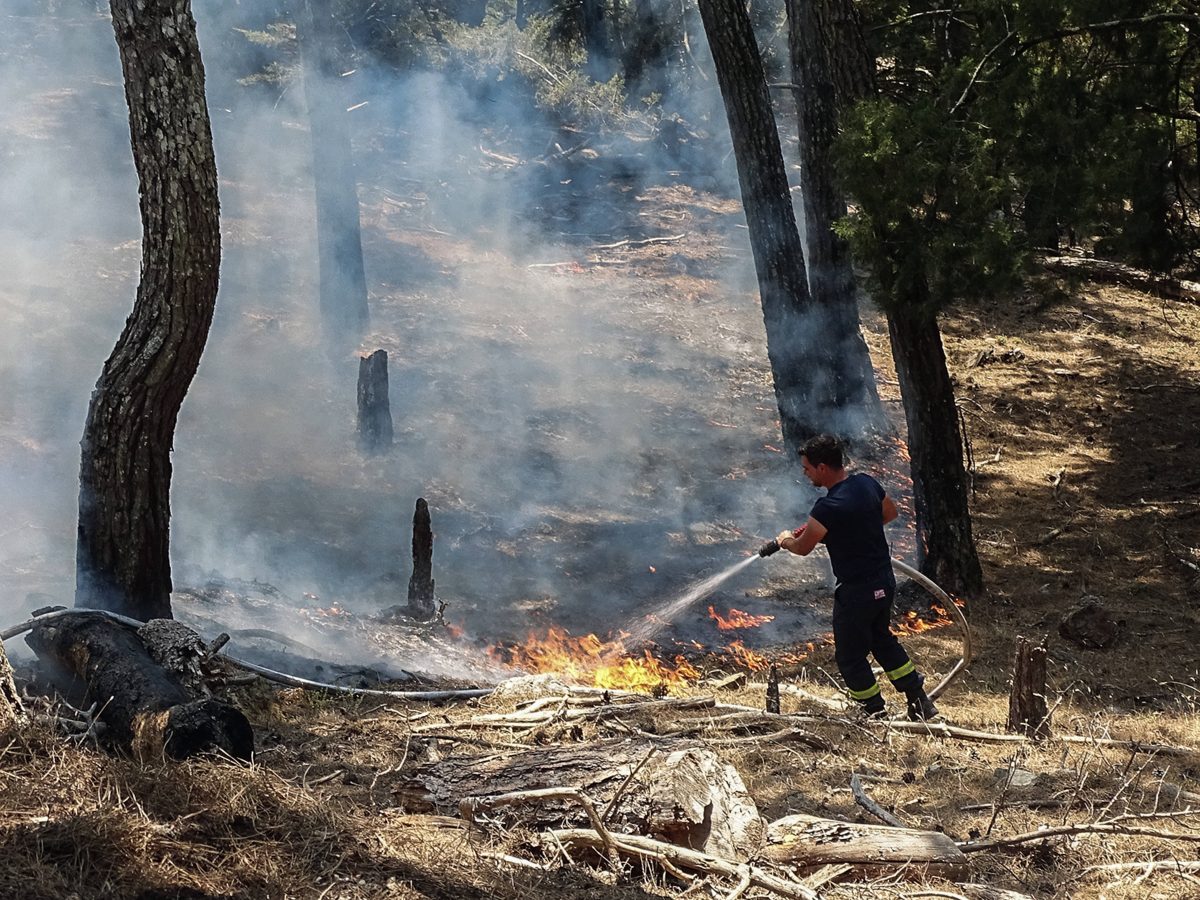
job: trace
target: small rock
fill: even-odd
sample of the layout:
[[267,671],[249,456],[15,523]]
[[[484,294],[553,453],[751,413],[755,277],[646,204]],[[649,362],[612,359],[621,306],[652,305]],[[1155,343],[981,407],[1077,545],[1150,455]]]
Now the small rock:
[[1058,631],[1062,638],[1084,649],[1103,649],[1113,646],[1118,639],[1120,627],[1096,597],[1085,596],[1079,605],[1069,612],[1059,624]]

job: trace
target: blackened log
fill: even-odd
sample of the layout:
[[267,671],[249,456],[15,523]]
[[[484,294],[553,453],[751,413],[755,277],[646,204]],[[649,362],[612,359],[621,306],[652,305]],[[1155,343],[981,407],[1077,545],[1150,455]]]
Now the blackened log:
[[427,502],[424,498],[419,498],[416,503],[413,521],[412,551],[413,559],[413,572],[408,584],[408,599],[409,615],[419,620],[431,619],[435,612],[435,592],[432,574],[433,535],[431,527],[431,518]]
[[359,448],[367,453],[383,453],[392,446],[394,433],[390,407],[388,384],[387,351],[377,350],[368,356],[361,357],[357,389],[358,414],[357,427]]
[[25,640],[40,658],[55,665],[66,692],[78,707],[99,703],[99,719],[108,726],[107,736],[142,760],[167,756],[179,760],[217,749],[239,759],[249,759],[253,749],[253,732],[244,715],[236,708],[212,698],[195,700],[152,658],[134,629],[96,614],[81,613],[34,625]]
[[1036,645],[1021,635],[1016,640],[1012,688],[1010,693],[1007,729],[1011,732],[1025,734],[1036,739],[1044,739],[1050,737],[1050,721],[1046,697],[1047,649],[1045,640]]

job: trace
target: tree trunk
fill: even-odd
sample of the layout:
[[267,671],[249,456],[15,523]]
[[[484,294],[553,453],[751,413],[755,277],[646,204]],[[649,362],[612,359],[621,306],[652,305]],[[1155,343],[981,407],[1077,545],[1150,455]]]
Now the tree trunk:
[[606,0],[582,0],[582,38],[587,57],[585,69],[589,77],[597,83],[605,83],[612,77],[613,67],[609,26],[609,12],[606,6]]
[[[842,414],[831,430],[852,442],[869,434],[892,431],[878,398],[869,352],[862,337],[857,301],[857,290],[847,243],[832,230],[835,222],[846,215],[846,204],[837,189],[832,152],[837,132],[837,98],[831,58],[840,54],[854,58],[853,48],[827,40],[826,19],[845,20],[846,11],[829,8],[839,6],[837,0],[788,0],[789,44],[799,123],[800,182],[804,216],[808,285],[814,303],[830,310],[831,329],[827,339],[834,344],[835,383],[838,393],[836,401]],[[849,72],[852,62],[844,62],[841,68]]]
[[343,56],[329,0],[305,0],[297,18],[297,33],[303,58],[304,90],[309,115],[316,207],[319,275],[319,303],[322,322],[329,348],[338,353],[354,344],[366,329],[369,319],[361,237],[360,216],[342,77]]
[[1016,639],[1012,686],[1010,694],[1007,731],[1025,734],[1038,740],[1048,738],[1051,732],[1048,707],[1046,698],[1047,654],[1046,642],[1036,645],[1021,635]]
[[432,574],[433,535],[431,527],[431,519],[427,502],[424,498],[419,498],[416,503],[413,521],[412,551],[413,561],[413,570],[408,587],[408,614],[414,618],[422,621],[433,618],[435,611],[435,585]]
[[741,0],[699,0],[698,4],[709,41],[729,123],[762,304],[770,360],[785,446],[794,457],[803,442],[820,431],[854,428],[859,411],[848,412],[842,407],[850,393],[842,374],[847,366],[842,338],[848,323],[843,309],[812,302],[782,154],[762,62],[745,5]]
[[958,413],[937,322],[923,296],[902,296],[888,314],[890,341],[903,401],[909,439],[917,538],[918,568],[948,593],[972,600],[981,596],[983,588],[982,573],[973,538]]
[[393,443],[394,429],[390,409],[388,382],[388,358],[386,350],[378,350],[368,356],[361,357],[357,385],[357,430],[359,449],[368,454],[383,453],[390,449]]
[[2,643],[0,643],[0,733],[15,724],[22,710],[21,699],[13,678],[13,672]]
[[[457,814],[461,801],[549,787],[568,787],[580,790],[602,814],[620,791],[619,801],[608,818],[614,831],[632,831],[717,855],[744,860],[758,849],[763,839],[763,822],[737,771],[703,746],[680,741],[642,742],[610,741],[592,745],[537,748],[525,753],[451,758],[421,767],[395,791],[399,802],[411,811]],[[581,806],[556,804],[506,809],[503,814],[526,825],[541,827],[588,827],[588,818]]]
[[966,857],[950,837],[941,832],[923,831],[877,825],[849,823],[797,814],[772,822],[767,828],[767,844],[759,854],[762,858],[775,863],[802,865],[806,867],[844,863],[882,867],[882,873],[893,874],[898,864],[904,864],[906,878],[920,878],[934,876],[950,879],[965,873],[968,867]]
[[101,607],[141,619],[170,616],[169,505],[172,441],[179,410],[198,365],[214,312],[220,257],[219,212],[216,173],[200,53],[188,0],[111,0],[112,20],[122,63],[143,226],[141,277],[133,310],[93,392],[82,440],[77,553],[76,605]]
[[253,747],[253,732],[243,713],[230,705],[210,698],[194,700],[151,656],[133,628],[96,614],[81,613],[34,625],[26,641],[39,656],[57,665],[77,706],[99,702],[98,718],[108,726],[107,735],[142,759],[160,758],[163,754],[178,759],[219,749],[237,758],[249,760]]

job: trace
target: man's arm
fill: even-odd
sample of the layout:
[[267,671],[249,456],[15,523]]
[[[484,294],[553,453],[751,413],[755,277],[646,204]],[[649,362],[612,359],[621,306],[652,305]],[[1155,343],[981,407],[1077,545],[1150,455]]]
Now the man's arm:
[[885,495],[882,501],[882,520],[885,525],[896,519],[898,515],[898,510],[894,502],[889,496]]
[[787,531],[781,532],[777,539],[780,548],[802,556],[807,556],[824,537],[828,530],[818,521],[810,516],[805,525],[795,531]]

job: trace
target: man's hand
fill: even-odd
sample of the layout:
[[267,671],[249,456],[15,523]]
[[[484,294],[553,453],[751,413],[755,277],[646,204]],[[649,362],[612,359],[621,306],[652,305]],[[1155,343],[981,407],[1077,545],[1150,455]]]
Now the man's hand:
[[826,534],[828,530],[816,520],[810,517],[806,523],[797,529],[782,531],[777,538],[780,548],[802,556],[807,556]]

